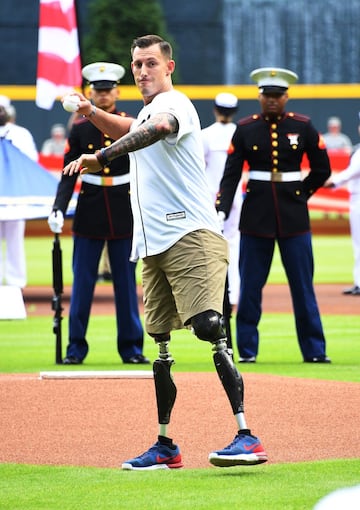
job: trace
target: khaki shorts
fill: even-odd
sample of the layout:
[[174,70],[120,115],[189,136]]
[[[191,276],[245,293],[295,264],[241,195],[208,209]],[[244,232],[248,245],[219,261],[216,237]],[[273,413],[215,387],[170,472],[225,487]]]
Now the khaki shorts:
[[158,255],[143,258],[142,280],[143,278],[145,327],[148,334],[156,334],[167,333],[174,329],[179,329],[189,324],[190,319],[197,314],[207,310],[213,310],[222,314],[228,259],[228,248],[227,241],[221,236],[207,230],[197,230],[186,235],[166,251]]

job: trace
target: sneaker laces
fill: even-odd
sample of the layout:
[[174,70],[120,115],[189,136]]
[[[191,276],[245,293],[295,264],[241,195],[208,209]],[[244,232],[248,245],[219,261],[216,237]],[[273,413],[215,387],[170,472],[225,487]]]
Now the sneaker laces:
[[150,454],[158,449],[158,446],[161,444],[158,442],[156,443],[146,451],[142,454],[137,457],[138,459],[142,459],[146,457]]
[[242,433],[237,433],[239,434],[236,434],[233,440],[229,445],[224,448],[224,450],[230,449],[238,443],[240,439],[247,437],[253,438],[253,436],[251,435],[246,434]]

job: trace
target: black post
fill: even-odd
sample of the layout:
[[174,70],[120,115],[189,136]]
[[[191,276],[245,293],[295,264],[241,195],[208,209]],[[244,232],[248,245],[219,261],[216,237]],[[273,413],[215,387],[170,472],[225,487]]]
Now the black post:
[[223,317],[225,330],[227,338],[227,345],[228,349],[232,350],[232,338],[231,327],[232,307],[229,298],[229,289],[228,274],[226,278],[225,289],[223,307]]
[[62,305],[63,284],[62,263],[62,253],[60,243],[59,234],[56,233],[54,238],[52,254],[53,280],[53,286],[54,294],[52,300],[52,310],[54,311],[53,326],[53,332],[56,337],[56,357],[55,355],[56,364],[62,364],[62,330],[61,326],[63,306]]

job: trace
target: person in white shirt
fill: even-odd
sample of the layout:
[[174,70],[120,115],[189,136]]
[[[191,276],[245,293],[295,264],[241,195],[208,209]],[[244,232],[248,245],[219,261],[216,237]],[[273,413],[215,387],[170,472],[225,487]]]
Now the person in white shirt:
[[135,82],[142,94],[144,105],[136,120],[107,114],[94,108],[81,93],[78,113],[85,115],[100,129],[117,141],[94,154],[84,154],[64,168],[64,174],[97,172],[110,161],[123,154],[130,154],[130,186],[134,225],[132,260],[143,259],[143,274],[145,326],[148,334],[153,337],[159,348],[159,357],[153,365],[159,428],[158,440],[147,452],[122,464],[122,469],[137,470],[179,468],[183,465],[179,448],[168,435],[167,430],[177,391],[170,370],[174,361],[169,350],[170,330],[186,327],[191,328],[197,337],[211,344],[215,366],[232,408],[239,430],[234,439],[226,448],[209,453],[209,461],[216,466],[227,466],[257,464],[267,461],[267,456],[258,438],[252,435],[245,422],[243,402],[243,381],[234,364],[232,353],[228,350],[223,326],[222,311],[228,260],[228,247],[221,230],[206,178],[202,147],[200,122],[195,108],[186,96],[172,87],[172,75],[175,65],[170,44],[155,34],[134,39],[131,50],[132,58],[131,66]]
[[[4,284],[21,288],[25,288],[27,281],[25,247],[24,239],[25,233],[25,220],[2,220],[0,217],[0,246],[4,240],[6,249],[3,257],[2,251],[0,249],[0,285]],[[19,125],[15,124],[16,111],[9,98],[5,96],[0,96],[0,106],[2,106],[2,112],[0,128],[0,137],[10,141],[16,147],[34,161],[38,161],[38,154],[35,142],[29,130]]]
[[[215,203],[220,183],[224,170],[229,146],[236,127],[233,118],[238,108],[238,98],[232,93],[218,93],[215,98],[213,107],[215,122],[202,130],[202,137],[208,182],[214,203]],[[224,317],[226,324],[228,337],[231,336],[230,322],[232,310],[238,302],[240,284],[239,269],[239,252],[240,236],[239,225],[240,213],[242,202],[242,184],[240,183],[236,192],[229,216],[224,223],[223,230],[224,236],[228,242],[229,248],[228,290],[225,296],[224,305]]]

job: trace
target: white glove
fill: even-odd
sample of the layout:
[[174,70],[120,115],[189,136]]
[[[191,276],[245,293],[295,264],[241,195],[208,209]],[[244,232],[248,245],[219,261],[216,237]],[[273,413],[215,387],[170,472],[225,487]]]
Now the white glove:
[[48,222],[50,229],[53,233],[61,233],[64,223],[64,218],[63,214],[61,210],[56,210],[51,213],[48,218]]
[[226,216],[224,211],[218,211],[217,215],[220,229],[222,233],[224,230],[224,225]]

